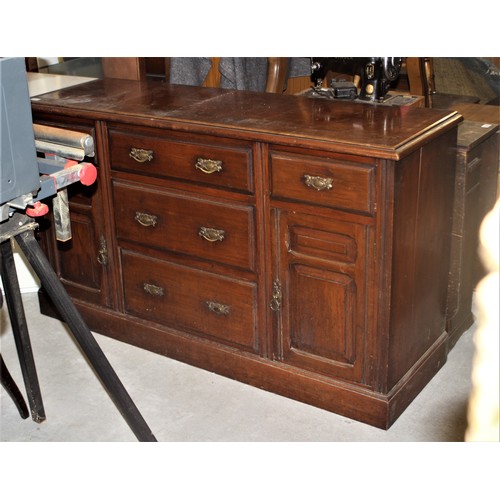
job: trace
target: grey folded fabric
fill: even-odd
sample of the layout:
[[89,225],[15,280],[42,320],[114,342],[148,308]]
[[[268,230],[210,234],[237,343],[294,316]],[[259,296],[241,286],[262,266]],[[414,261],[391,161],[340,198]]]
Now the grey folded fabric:
[[211,67],[211,58],[207,57],[172,57],[170,63],[170,83],[175,84],[199,86],[203,83]]
[[261,91],[265,91],[267,79],[267,67],[268,63],[267,58],[242,57],[238,58],[223,57],[220,61],[219,66],[219,70],[221,74],[221,88],[242,90]]
[[306,76],[311,76],[311,57],[289,57],[288,74],[289,78],[295,77]]
[[[221,76],[220,88],[257,91],[265,91],[267,81],[268,57],[221,57],[219,65],[219,69]],[[170,64],[170,83],[177,84],[199,86],[203,84],[212,64],[211,57],[172,57]],[[288,77],[311,75],[310,58],[289,58]]]

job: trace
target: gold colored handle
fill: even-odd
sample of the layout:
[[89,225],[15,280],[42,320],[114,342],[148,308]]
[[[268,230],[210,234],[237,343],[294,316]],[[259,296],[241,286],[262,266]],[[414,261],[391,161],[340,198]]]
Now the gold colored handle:
[[281,284],[278,278],[273,283],[273,288],[272,297],[270,303],[270,307],[272,311],[278,311],[281,309],[282,297],[282,293]]
[[313,176],[305,174],[304,177],[304,181],[307,186],[317,190],[317,191],[328,190],[333,187],[333,178],[325,178],[318,176]]
[[153,160],[153,150],[148,150],[137,148],[131,148],[129,155],[131,158],[140,163],[149,162]]
[[107,246],[105,238],[102,235],[100,238],[100,247],[98,251],[97,259],[98,263],[104,266],[108,264],[108,253]]
[[198,233],[199,236],[210,242],[223,241],[225,237],[225,231],[221,229],[210,228],[206,227],[200,227],[200,229]]
[[222,160],[214,160],[210,159],[198,158],[194,168],[196,168],[207,174],[211,174],[216,172],[220,172],[222,169]]
[[206,301],[206,304],[209,310],[214,313],[218,315],[229,315],[230,311],[230,306],[223,304],[211,301]]
[[144,291],[149,294],[154,296],[158,296],[160,297],[164,295],[164,288],[148,283],[144,283],[143,286]]
[[145,227],[155,227],[157,223],[157,216],[145,213],[140,212],[136,212],[134,219],[140,224]]

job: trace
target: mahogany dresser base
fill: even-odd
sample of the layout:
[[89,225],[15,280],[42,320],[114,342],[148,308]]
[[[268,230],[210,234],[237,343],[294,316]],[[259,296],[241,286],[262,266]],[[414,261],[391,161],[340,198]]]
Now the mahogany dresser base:
[[[230,378],[387,430],[446,361],[449,339],[446,324],[457,136],[461,116],[452,111],[341,102],[310,98],[107,79],[39,96],[32,102],[35,122],[90,132],[95,137],[98,178],[95,189],[69,191],[73,238],[69,244],[56,242],[50,217],[41,224],[41,245],[91,330]],[[42,313],[51,314],[42,290],[40,297]]]

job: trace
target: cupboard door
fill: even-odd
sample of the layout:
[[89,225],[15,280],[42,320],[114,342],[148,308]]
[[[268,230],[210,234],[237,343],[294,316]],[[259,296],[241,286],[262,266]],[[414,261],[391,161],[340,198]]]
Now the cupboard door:
[[[365,357],[367,300],[366,284],[369,278],[370,268],[367,255],[368,227],[304,214],[276,210],[273,215],[277,241],[276,249],[277,278],[274,282],[274,299],[280,297],[275,346],[275,354],[279,360],[310,371],[358,382],[363,382],[365,378]],[[276,310],[276,303],[271,303],[272,308]]]
[[45,235],[45,247],[50,244],[49,258],[54,268],[71,297],[77,299],[103,306],[111,306],[111,300],[109,291],[108,266],[108,250],[102,220],[102,208],[97,185],[88,187],[80,185],[73,185],[68,188],[71,228],[72,236],[70,240],[63,242],[56,240],[52,216],[48,219],[50,226]]
[[67,121],[55,122],[44,120],[38,120],[43,124],[86,133],[94,137],[95,148],[95,157],[85,157],[83,161],[94,164],[98,171],[98,178],[92,186],[85,186],[80,183],[71,184],[67,188],[71,228],[71,239],[63,242],[57,240],[54,228],[54,213],[52,208],[44,220],[40,222],[40,231],[41,245],[53,267],[71,297],[75,299],[106,307],[112,307],[110,278],[108,244],[106,233],[103,200],[103,181],[98,148],[97,133],[94,123],[79,121]]

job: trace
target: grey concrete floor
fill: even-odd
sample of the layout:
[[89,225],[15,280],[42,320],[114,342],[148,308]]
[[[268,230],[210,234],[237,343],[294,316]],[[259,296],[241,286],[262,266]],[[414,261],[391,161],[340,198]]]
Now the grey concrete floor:
[[[473,354],[473,327],[463,335],[448,357],[448,361],[389,430],[385,431],[296,401],[267,392],[114,340],[98,334],[95,337],[157,439],[165,442],[462,442],[466,425],[467,404],[471,385],[470,376]],[[47,419],[41,423],[21,419],[12,401],[2,388],[0,393],[1,413],[0,440],[4,442],[132,442],[136,439],[76,346],[64,324],[39,313],[36,293],[27,293],[23,298]],[[23,392],[24,388],[5,303],[2,309],[1,353],[11,373]]]

